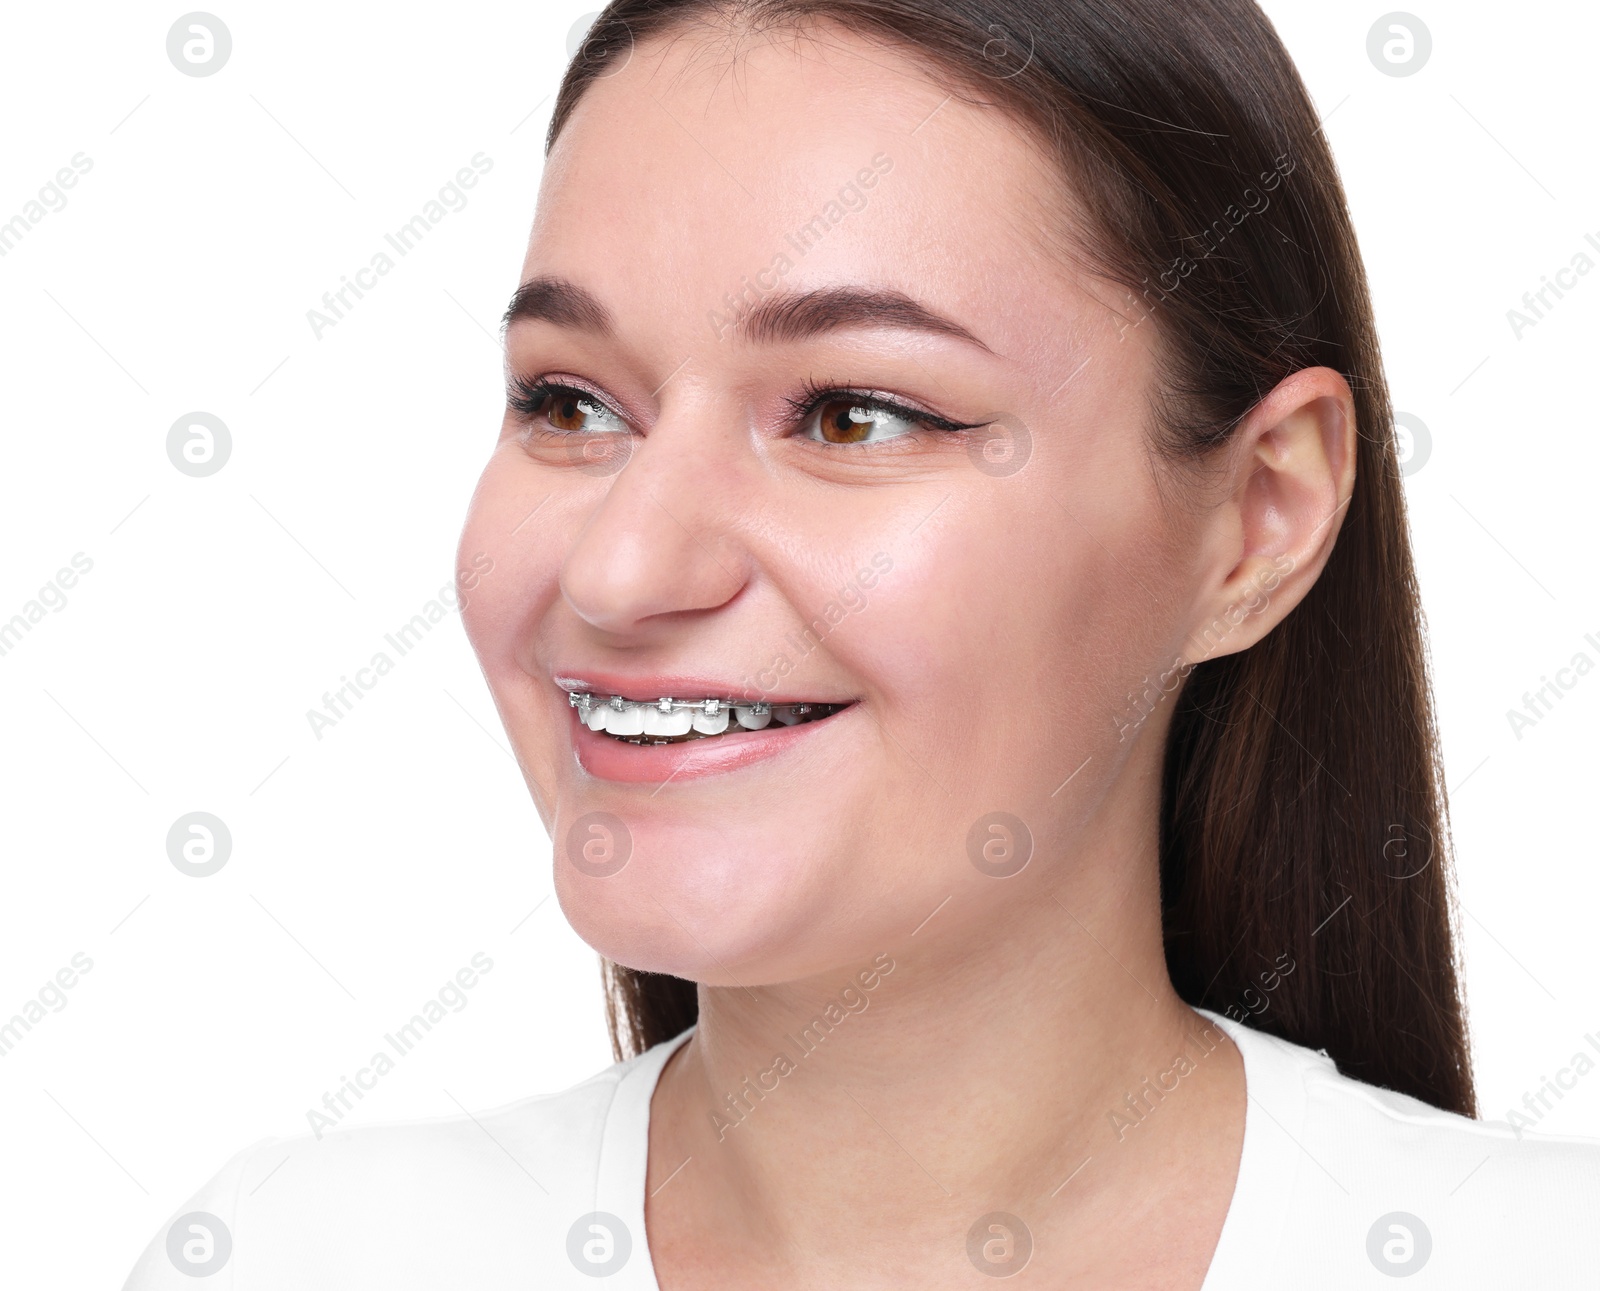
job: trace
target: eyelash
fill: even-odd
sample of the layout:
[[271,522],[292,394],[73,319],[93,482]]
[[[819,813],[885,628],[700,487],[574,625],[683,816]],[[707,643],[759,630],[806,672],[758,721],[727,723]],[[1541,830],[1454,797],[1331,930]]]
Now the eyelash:
[[[904,419],[918,426],[926,426],[942,432],[952,433],[976,428],[984,423],[962,424],[919,410],[897,401],[844,386],[819,384],[808,378],[804,383],[799,398],[784,397],[796,422],[804,422],[827,402],[844,402],[871,411],[884,412]],[[873,448],[873,444],[835,445],[831,447],[860,447]]]
[[507,399],[508,407],[525,417],[533,417],[541,413],[545,400],[561,397],[575,397],[605,407],[621,419],[620,414],[589,392],[580,388],[550,381],[542,378],[536,380],[517,375],[511,381]]
[[[925,412],[897,401],[844,386],[820,383],[807,378],[798,397],[784,396],[795,424],[803,423],[828,402],[847,402],[854,406],[899,417],[918,426],[930,427],[942,433],[953,433],[977,428],[985,423],[960,423]],[[533,379],[517,375],[512,379],[508,393],[508,406],[524,418],[534,418],[542,412],[548,399],[577,398],[603,408],[625,424],[627,419],[604,401],[585,389],[545,378]],[[832,448],[872,449],[882,447],[882,441],[849,445],[825,445]],[[562,435],[572,432],[550,432]]]

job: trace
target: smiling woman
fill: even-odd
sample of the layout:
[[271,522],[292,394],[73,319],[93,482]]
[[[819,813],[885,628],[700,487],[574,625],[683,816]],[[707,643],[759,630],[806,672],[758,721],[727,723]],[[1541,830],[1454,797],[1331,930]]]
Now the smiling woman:
[[1014,1275],[1047,1287],[1340,1288],[1422,1271],[1448,1286],[1571,1285],[1593,1274],[1580,1234],[1600,1202],[1598,1147],[1478,1121],[1452,935],[1445,804],[1390,408],[1356,239],[1316,113],[1275,32],[1248,0],[618,0],[601,15],[562,83],[527,255],[506,317],[507,411],[460,540],[494,562],[463,618],[553,849],[562,910],[603,959],[617,1064],[571,1090],[456,1119],[351,1130],[242,1151],[155,1239],[128,1286],[171,1286],[230,1261],[234,1287],[531,1286],[937,1288]]

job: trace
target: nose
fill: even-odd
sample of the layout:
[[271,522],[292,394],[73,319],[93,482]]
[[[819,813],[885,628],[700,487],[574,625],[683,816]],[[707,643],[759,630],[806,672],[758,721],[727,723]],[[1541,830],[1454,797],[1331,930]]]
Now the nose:
[[715,609],[735,598],[750,580],[751,559],[734,526],[734,517],[749,510],[744,501],[735,506],[733,456],[739,433],[728,425],[716,426],[716,414],[701,404],[663,413],[608,485],[563,560],[559,582],[564,599],[583,620],[600,631],[620,636],[636,635],[662,616]]

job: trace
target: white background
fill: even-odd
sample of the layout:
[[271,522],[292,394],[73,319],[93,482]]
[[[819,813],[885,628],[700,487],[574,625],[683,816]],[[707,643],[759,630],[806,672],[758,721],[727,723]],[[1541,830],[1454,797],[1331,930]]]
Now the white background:
[[[581,3],[460,4],[429,14],[388,5],[338,9],[284,2],[220,7],[234,49],[215,76],[179,75],[165,53],[177,6],[12,6],[0,46],[0,222],[11,218],[80,151],[93,168],[0,262],[0,621],[17,612],[78,551],[94,568],[0,663],[0,762],[6,810],[0,1018],[11,1015],[79,951],[95,966],[0,1064],[0,1281],[29,1288],[117,1286],[149,1236],[202,1181],[247,1142],[307,1130],[306,1113],[480,950],[495,968],[357,1109],[361,1121],[455,1114],[566,1086],[609,1063],[596,958],[567,928],[551,895],[549,849],[456,618],[448,618],[319,742],[304,717],[450,581],[458,525],[501,418],[498,316],[516,281],[540,175],[542,138]],[[1518,740],[1505,713],[1581,650],[1600,665],[1595,525],[1597,272],[1518,340],[1505,313],[1600,234],[1592,104],[1600,14],[1593,4],[1429,2],[1432,60],[1407,78],[1379,74],[1365,48],[1381,5],[1275,0],[1267,5],[1314,95],[1346,181],[1371,276],[1396,405],[1431,428],[1432,456],[1407,479],[1451,785],[1477,1073],[1485,1114],[1502,1117],[1600,1031],[1594,821],[1600,671]],[[319,340],[305,315],[480,151],[494,167],[417,249]],[[192,810],[221,816],[235,844],[224,870],[198,881],[168,863],[167,828]],[[198,409],[227,423],[234,452],[218,475],[190,479],[166,459],[168,427]],[[1600,1136],[1600,1071],[1579,1082],[1539,1128]]]

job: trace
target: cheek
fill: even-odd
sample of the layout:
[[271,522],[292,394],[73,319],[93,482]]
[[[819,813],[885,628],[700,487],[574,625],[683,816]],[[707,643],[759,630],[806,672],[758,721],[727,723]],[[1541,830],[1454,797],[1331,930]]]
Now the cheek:
[[551,514],[556,500],[540,505],[550,494],[516,449],[509,453],[503,444],[486,466],[469,507],[458,546],[458,568],[467,567],[482,552],[494,564],[467,595],[462,617],[464,628],[540,813],[548,821],[546,790],[556,769],[551,752],[561,743],[561,733],[550,726],[553,717],[566,717],[552,705],[553,692],[547,680],[534,674],[531,667],[539,631],[553,597],[559,596],[559,549]]
[[1060,708],[1064,688],[1081,682],[1082,668],[1065,666],[1095,623],[1094,607],[1101,594],[1085,582],[1096,573],[1062,535],[1060,513],[1040,508],[1029,494],[1001,483],[951,493],[934,518],[909,539],[893,544],[894,566],[874,592],[871,610],[861,616],[860,629],[844,643],[856,656],[845,661],[882,689],[886,714],[926,741],[917,756],[970,765],[1015,764],[1023,755],[1011,745],[1021,725]]
[[515,446],[502,445],[492,456],[479,481],[468,510],[458,546],[458,567],[466,567],[482,552],[493,561],[492,572],[483,578],[468,596],[462,622],[493,687],[523,656],[530,627],[557,585],[560,555],[554,542],[547,540],[551,507],[544,504],[551,490],[540,486]]
[[[945,831],[995,809],[1043,821],[1113,773],[1125,754],[1118,717],[1142,675],[1170,665],[1179,592],[1161,517],[1132,487],[1118,491],[1090,478],[1070,492],[1041,476],[1020,476],[953,495],[913,538],[893,546],[894,563],[855,632],[839,643],[847,665],[881,689],[884,713],[905,747],[903,777],[893,783]],[[1055,796],[1065,780],[1090,757],[1095,760],[1072,793]]]

